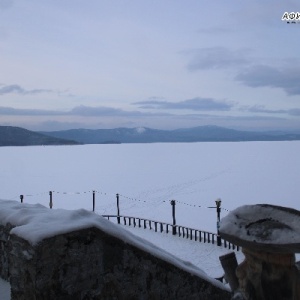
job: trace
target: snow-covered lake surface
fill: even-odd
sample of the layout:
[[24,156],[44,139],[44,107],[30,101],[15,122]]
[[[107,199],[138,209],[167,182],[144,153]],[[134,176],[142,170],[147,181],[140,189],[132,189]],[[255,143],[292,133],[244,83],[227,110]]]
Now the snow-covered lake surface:
[[[49,191],[53,191],[53,208],[77,209],[82,208],[92,210],[92,191],[96,190],[96,211],[100,214],[117,214],[116,193],[120,193],[120,214],[141,217],[172,223],[172,213],[170,200],[176,199],[176,216],[177,224],[199,229],[216,232],[216,213],[215,200],[221,197],[222,205],[221,218],[240,205],[263,203],[292,207],[299,210],[300,179],[300,142],[250,142],[228,143],[143,144],[25,147],[0,147],[0,176],[1,182],[0,199],[17,200],[24,194],[24,203],[39,203],[49,206]],[[179,240],[167,241],[173,237],[167,237],[144,230],[131,229],[136,234],[145,238],[176,255],[183,260],[193,260],[195,264],[211,270],[212,277],[219,272],[218,267],[214,264],[219,255],[218,247],[209,245],[205,249],[194,246],[187,240],[182,240],[185,244],[178,245]],[[0,279],[0,292],[3,285]],[[4,284],[5,291],[8,286]],[[169,250],[165,248],[169,244]],[[206,260],[207,266],[203,266]]]
[[288,206],[300,209],[299,197],[300,193],[300,141],[291,142],[249,142],[227,143],[188,143],[97,145],[32,147],[0,147],[0,176],[1,182],[0,199],[8,199],[19,200],[20,195],[24,194],[24,202],[49,205],[49,191],[53,191],[53,208],[75,209],[80,208],[92,209],[92,190],[96,190],[96,211],[101,214],[117,214],[116,193],[120,193],[120,213],[124,215],[138,216],[172,223],[171,199],[176,199],[176,219],[178,224],[215,232],[216,228],[216,211],[213,207],[217,198],[222,198],[222,208],[221,217],[226,215],[228,211],[245,204],[265,203]]

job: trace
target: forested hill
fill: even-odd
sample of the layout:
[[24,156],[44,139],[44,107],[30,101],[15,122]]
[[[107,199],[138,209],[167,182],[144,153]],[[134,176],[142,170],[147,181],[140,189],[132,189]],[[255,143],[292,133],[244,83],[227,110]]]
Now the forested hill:
[[142,127],[136,128],[96,129],[98,130],[84,129],[75,129],[62,131],[48,132],[41,132],[44,134],[59,138],[74,140],[80,143],[87,144],[120,143],[138,143],[169,142],[217,142],[252,141],[277,141],[300,140],[300,134],[296,133],[280,132],[253,132],[236,130],[215,126],[202,126],[198,127],[172,130],[160,130]]
[[300,140],[300,134],[296,133],[280,132],[254,132],[234,130],[216,126],[204,126],[191,128],[171,130],[160,130],[142,127],[136,128],[96,129],[98,130],[82,129],[78,129],[50,132],[38,132],[30,131],[20,127],[4,126],[0,126],[0,146],[19,146],[42,145],[66,145],[87,144],[128,143],[179,142],[224,142],[247,141],[283,141]]
[[0,146],[19,146],[42,145],[74,145],[79,144],[78,142],[54,137],[31,131],[19,127],[5,126],[0,126]]

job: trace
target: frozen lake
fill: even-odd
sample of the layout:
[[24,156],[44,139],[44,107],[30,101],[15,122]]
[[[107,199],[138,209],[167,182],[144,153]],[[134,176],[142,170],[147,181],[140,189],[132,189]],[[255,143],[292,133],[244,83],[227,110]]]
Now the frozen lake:
[[22,193],[26,203],[40,203],[48,207],[49,201],[49,191],[53,191],[53,208],[63,208],[74,209],[81,208],[92,209],[92,190],[96,191],[96,209],[99,214],[116,214],[116,193],[120,193],[120,213],[125,215],[144,217],[172,223],[172,218],[170,200],[175,199],[177,224],[216,232],[216,212],[214,208],[216,198],[222,198],[222,208],[221,217],[234,208],[244,204],[267,203],[292,207],[300,210],[299,198],[300,194],[300,142],[248,142],[226,143],[193,143],[139,144],[27,147],[0,147],[0,176],[1,182],[0,199],[19,200]]

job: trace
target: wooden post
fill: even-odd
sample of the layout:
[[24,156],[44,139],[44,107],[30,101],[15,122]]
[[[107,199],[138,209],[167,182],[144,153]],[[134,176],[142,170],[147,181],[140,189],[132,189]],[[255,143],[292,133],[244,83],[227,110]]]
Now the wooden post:
[[217,215],[217,245],[220,246],[221,246],[222,242],[221,244],[221,238],[219,230],[220,224],[220,219],[221,205],[221,201],[222,200],[218,199],[214,202],[216,203]]
[[49,192],[50,198],[49,206],[51,210],[53,206],[52,195],[52,191]]
[[95,212],[95,191],[93,191],[93,212]]
[[22,202],[23,204],[23,201],[24,195],[20,195],[21,204]]
[[175,208],[176,202],[175,200],[171,200],[172,210],[173,223],[172,230],[172,234],[175,235],[176,235],[176,223],[175,212]]
[[119,194],[116,194],[117,202],[117,214],[118,218],[117,216],[118,224],[120,224],[120,216],[119,201]]

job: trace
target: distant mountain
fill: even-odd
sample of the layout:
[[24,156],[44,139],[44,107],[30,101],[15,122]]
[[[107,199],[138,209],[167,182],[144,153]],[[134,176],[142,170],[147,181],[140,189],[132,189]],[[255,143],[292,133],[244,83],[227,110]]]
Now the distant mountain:
[[121,143],[143,143],[166,142],[217,142],[256,141],[277,141],[300,140],[300,134],[295,133],[295,134],[284,132],[259,132],[241,131],[215,126],[202,126],[193,128],[170,130],[160,130],[142,127],[136,128],[97,129],[99,130],[83,129],[75,129],[62,131],[46,132],[40,132],[43,134],[58,138],[73,140],[85,144]]
[[42,145],[73,145],[78,144],[78,142],[65,139],[58,138],[27,130],[19,127],[5,126],[0,126],[0,146],[19,146]]

